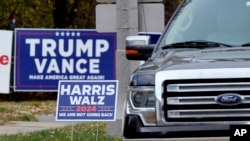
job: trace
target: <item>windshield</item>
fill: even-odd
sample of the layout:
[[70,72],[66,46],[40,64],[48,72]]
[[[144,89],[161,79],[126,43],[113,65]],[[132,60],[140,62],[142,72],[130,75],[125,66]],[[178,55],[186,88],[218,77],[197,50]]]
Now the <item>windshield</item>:
[[204,40],[205,41],[216,42],[231,45],[239,46],[245,43],[250,43],[250,0],[186,0],[176,13],[159,43],[158,49],[172,44],[190,41]]

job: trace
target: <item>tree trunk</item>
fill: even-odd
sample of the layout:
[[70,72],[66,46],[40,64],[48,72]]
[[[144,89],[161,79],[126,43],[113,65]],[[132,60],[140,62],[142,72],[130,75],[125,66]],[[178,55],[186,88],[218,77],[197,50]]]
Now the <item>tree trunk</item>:
[[55,0],[54,7],[54,11],[53,15],[54,19],[54,27],[57,28],[66,28],[67,26],[66,22],[67,24],[66,16],[67,18],[67,0]]

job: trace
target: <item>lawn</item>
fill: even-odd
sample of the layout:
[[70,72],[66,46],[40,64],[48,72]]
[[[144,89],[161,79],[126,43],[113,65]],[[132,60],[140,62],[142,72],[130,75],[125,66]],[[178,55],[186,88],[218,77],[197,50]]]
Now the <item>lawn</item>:
[[[106,134],[106,125],[103,121],[99,123],[83,123],[75,124],[71,126],[67,126],[63,128],[58,128],[41,131],[23,134],[9,135],[0,135],[0,141],[121,141],[121,139],[117,137],[111,137]],[[38,114],[44,114],[55,115],[56,109],[56,100],[52,100],[48,101],[33,101],[11,102],[0,102],[0,124],[5,124],[11,121],[37,121],[36,116]]]
[[34,117],[38,114],[51,114],[55,115],[56,107],[56,102],[55,100],[51,100],[49,101],[31,101],[13,102],[7,102],[9,101],[0,102],[0,115],[1,113],[0,120],[0,124],[3,124],[9,121],[36,121],[38,120]]
[[0,136],[0,141],[121,141],[121,139],[117,137],[111,137],[106,134],[106,127],[105,123],[81,123],[83,124],[78,124],[61,128],[52,129],[30,133],[24,134],[8,135],[4,135]]

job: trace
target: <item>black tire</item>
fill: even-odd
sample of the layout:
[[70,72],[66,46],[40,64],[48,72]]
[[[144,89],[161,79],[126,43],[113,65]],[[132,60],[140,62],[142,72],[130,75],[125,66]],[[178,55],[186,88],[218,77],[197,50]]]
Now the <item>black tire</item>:
[[123,132],[123,136],[126,138],[139,138],[141,137],[140,128],[142,124],[141,123],[141,122],[137,116],[126,116],[125,118]]

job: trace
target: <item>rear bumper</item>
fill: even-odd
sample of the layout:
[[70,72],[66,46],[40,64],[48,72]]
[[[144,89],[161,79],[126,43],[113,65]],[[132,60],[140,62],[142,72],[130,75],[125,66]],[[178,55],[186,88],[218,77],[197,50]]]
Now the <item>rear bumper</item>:
[[123,134],[125,138],[154,138],[175,137],[200,137],[221,136],[229,136],[230,134],[230,125],[217,124],[205,125],[191,125],[171,126],[143,126],[143,125],[139,117],[140,116],[132,115],[128,115],[125,117],[124,124]]

